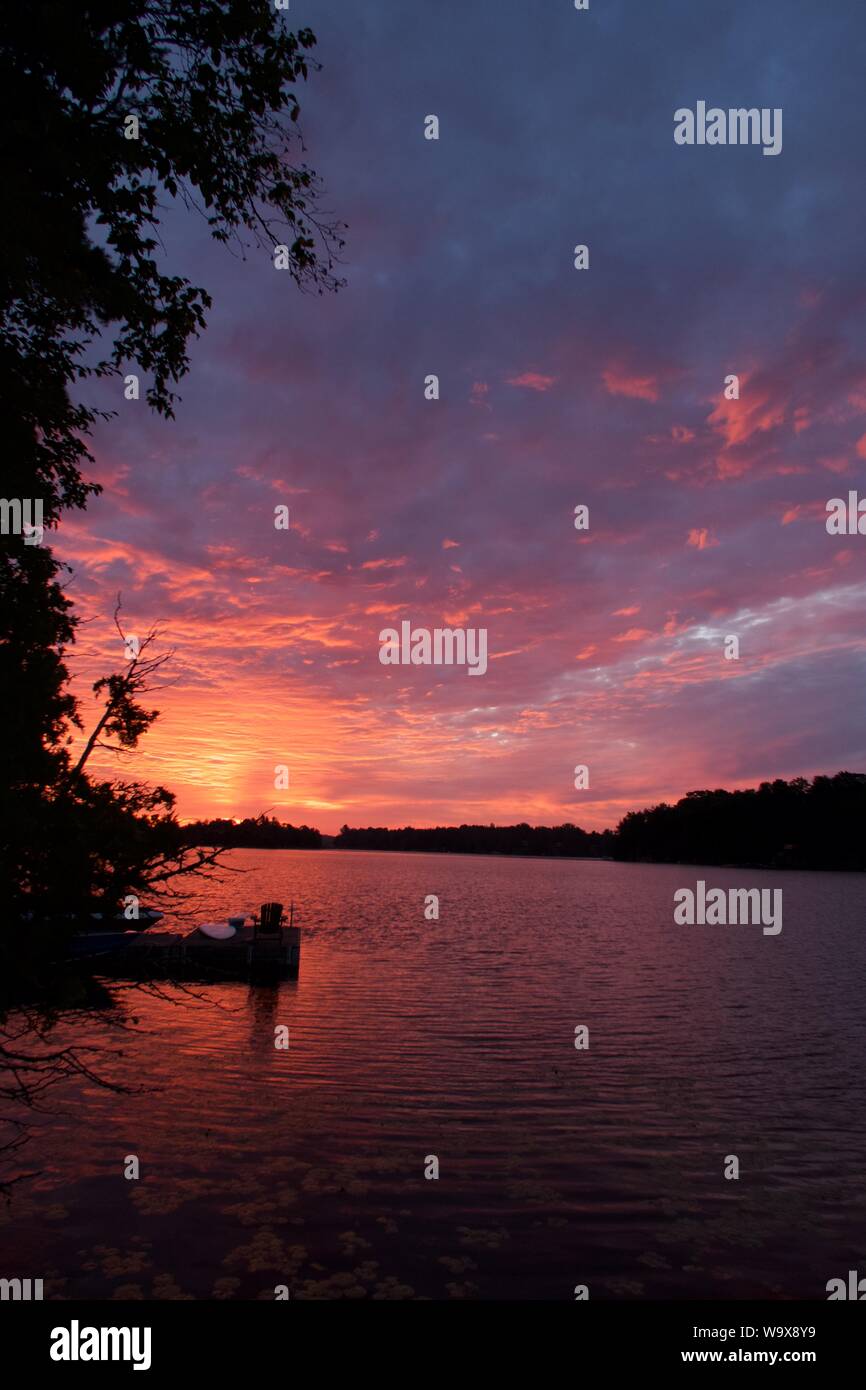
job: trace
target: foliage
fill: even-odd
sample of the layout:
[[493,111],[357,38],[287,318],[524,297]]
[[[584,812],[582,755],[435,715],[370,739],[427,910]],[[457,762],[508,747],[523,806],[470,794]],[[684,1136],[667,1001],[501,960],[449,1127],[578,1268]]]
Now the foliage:
[[[300,143],[296,84],[307,78],[316,37],[306,28],[292,34],[263,0],[107,0],[103,3],[66,5],[59,0],[35,0],[0,11],[0,182],[11,210],[0,229],[0,381],[9,415],[5,440],[11,464],[6,495],[43,498],[45,517],[52,524],[62,507],[81,506],[97,488],[83,479],[80,469],[90,456],[83,439],[101,412],[69,397],[68,388],[91,377],[117,373],[126,361],[151,376],[146,399],[156,411],[171,417],[176,399],[173,387],[188,369],[187,344],[202,330],[211,300],[206,290],[160,265],[159,227],[165,204],[174,199],[199,210],[216,240],[289,246],[289,274],[301,287],[335,288],[334,259],[342,244],[336,227],[319,212],[320,184],[313,171],[292,159]],[[138,118],[140,138],[128,139],[127,115]]]
[[862,830],[866,814],[866,774],[841,771],[832,777],[800,778],[761,783],[757,789],[693,791],[672,806],[665,803],[626,815],[617,828],[615,856],[620,859],[647,862],[670,862],[848,870],[866,870],[866,851]]
[[[107,414],[85,397],[93,378],[116,376],[128,363],[147,377],[146,400],[160,415],[173,416],[177,384],[189,367],[188,343],[204,329],[210,295],[163,264],[160,223],[170,202],[200,213],[212,237],[236,247],[288,245],[290,279],[303,288],[336,289],[334,265],[341,243],[338,228],[320,213],[321,183],[302,161],[297,88],[313,67],[311,30],[290,31],[271,6],[259,0],[113,0],[68,5],[59,0],[32,0],[0,9],[0,178],[9,211],[0,224],[0,401],[4,422],[4,494],[41,501],[47,537],[66,508],[82,508],[100,488],[85,477],[92,427]],[[169,877],[172,851],[183,873],[208,860],[182,846],[170,792],[131,781],[92,781],[85,766],[94,746],[132,749],[157,715],[137,701],[149,673],[140,663],[102,677],[94,688],[104,712],[76,762],[70,749],[81,723],[67,664],[77,620],[61,588],[62,567],[46,545],[26,545],[21,536],[4,536],[0,545],[0,693],[5,719],[0,761],[0,896],[13,915],[25,903],[113,899]]]
[[183,825],[181,833],[184,841],[188,845],[255,848],[320,848],[322,838],[319,831],[305,825],[297,827],[263,815],[249,817],[242,820],[220,819],[200,820]]
[[586,832],[570,823],[555,827],[533,827],[522,823],[514,826],[472,825],[418,829],[411,827],[391,830],[382,828],[351,829],[344,825],[335,843],[338,848],[373,849],[562,857],[602,857],[611,854],[611,832]]

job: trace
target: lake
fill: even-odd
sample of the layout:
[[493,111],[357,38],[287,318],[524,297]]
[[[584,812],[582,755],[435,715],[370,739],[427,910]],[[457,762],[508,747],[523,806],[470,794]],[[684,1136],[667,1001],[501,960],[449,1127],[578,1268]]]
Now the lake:
[[[590,1298],[825,1298],[826,1281],[866,1267],[866,1017],[866,876],[376,852],[234,850],[201,898],[201,920],[293,897],[303,938],[299,979],[280,983],[119,989],[115,1016],[65,1020],[50,1040],[87,1046],[94,1073],[130,1090],[121,1096],[81,1077],[52,1094],[19,1163],[32,1174],[0,1207],[3,1274],[45,1278],[46,1298],[271,1298],[280,1283],[296,1298],[565,1299],[586,1284]],[[709,886],[783,889],[784,930],[770,937],[759,926],[674,926],[674,893],[700,879]],[[141,1163],[138,1181],[123,1177],[128,1154]],[[439,896],[439,920],[424,918],[428,895]],[[275,1028],[289,1027],[289,1049],[274,1048]],[[574,1047],[580,1027],[588,1028],[588,1048]],[[734,1155],[740,1178],[724,1177]]]

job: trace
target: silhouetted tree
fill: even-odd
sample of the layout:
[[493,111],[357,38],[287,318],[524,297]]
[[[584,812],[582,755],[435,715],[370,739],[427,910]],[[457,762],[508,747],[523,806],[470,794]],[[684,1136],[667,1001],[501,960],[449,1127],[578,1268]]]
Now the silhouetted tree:
[[[301,288],[335,289],[334,261],[340,247],[339,228],[320,212],[321,185],[302,159],[296,87],[309,73],[315,39],[309,28],[290,33],[280,13],[262,0],[115,0],[71,5],[32,0],[0,10],[0,180],[8,210],[0,225],[0,396],[4,425],[4,490],[7,497],[40,500],[48,535],[64,508],[81,508],[100,489],[85,477],[90,429],[107,414],[85,398],[88,381],[133,367],[147,378],[146,399],[154,411],[171,418],[177,398],[173,388],[188,369],[187,343],[204,328],[209,294],[161,264],[159,226],[165,204],[174,201],[198,212],[215,240],[267,248],[285,244],[289,275]],[[56,893],[60,866],[71,889],[115,890],[124,874],[133,882],[169,849],[171,794],[132,783],[90,783],[83,766],[70,765],[69,740],[80,720],[68,683],[66,656],[77,622],[61,589],[61,567],[45,544],[26,544],[24,536],[8,535],[0,543],[0,702],[5,713],[0,764],[0,899],[7,905],[26,895]],[[106,725],[129,747],[145,728],[128,672],[105,677]]]
[[673,806],[665,803],[626,815],[617,827],[615,856],[623,860],[859,870],[866,868],[866,852],[862,832],[866,808],[866,774],[841,772],[832,777],[800,778],[761,783],[757,789],[692,791]]
[[522,823],[514,826],[468,825],[422,829],[411,827],[399,829],[372,828],[354,829],[343,825],[334,847],[343,848],[558,857],[603,857],[612,855],[612,832],[586,832],[570,824],[557,827],[533,827]]
[[208,846],[256,848],[320,848],[322,836],[318,830],[304,825],[297,827],[263,815],[238,821],[224,818],[190,822],[182,827],[182,839],[187,844],[195,846]]

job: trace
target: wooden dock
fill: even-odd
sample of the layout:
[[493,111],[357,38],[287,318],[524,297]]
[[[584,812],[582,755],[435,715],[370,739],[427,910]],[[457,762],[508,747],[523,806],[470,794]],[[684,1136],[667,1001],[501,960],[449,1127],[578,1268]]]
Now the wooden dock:
[[140,979],[172,979],[223,980],[294,977],[298,974],[300,955],[300,928],[283,927],[271,937],[254,937],[252,927],[245,927],[227,941],[213,940],[195,931],[189,934],[151,930],[137,936],[115,953],[100,956],[93,961],[95,972]]

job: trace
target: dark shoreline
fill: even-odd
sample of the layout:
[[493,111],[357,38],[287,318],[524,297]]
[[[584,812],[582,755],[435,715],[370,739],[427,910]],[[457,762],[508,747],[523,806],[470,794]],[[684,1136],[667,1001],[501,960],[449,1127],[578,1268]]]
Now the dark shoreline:
[[666,866],[699,869],[740,869],[764,872],[781,872],[828,873],[862,875],[866,870],[853,867],[777,864],[742,861],[713,862],[704,860],[652,859],[621,859],[614,856],[594,855],[562,855],[500,852],[465,849],[455,849],[383,847],[369,847],[323,844],[316,846],[235,844],[222,847],[227,850],[247,849],[254,850],[288,850],[306,852],[336,851],[342,854],[360,853],[411,854],[501,859],[544,860],[550,862],[606,862],[626,866]]
[[761,869],[849,872],[866,872],[866,846],[860,829],[866,821],[866,773],[841,771],[836,774],[761,783],[757,788],[728,791],[722,788],[690,791],[673,805],[665,802],[626,814],[614,829],[586,830],[570,821],[554,825],[467,823],[426,827],[342,826],[337,835],[323,835],[315,826],[286,824],[269,815],[191,821],[179,830],[185,844],[218,848],[331,848],[552,859],[599,859],[638,864],[667,863]]

